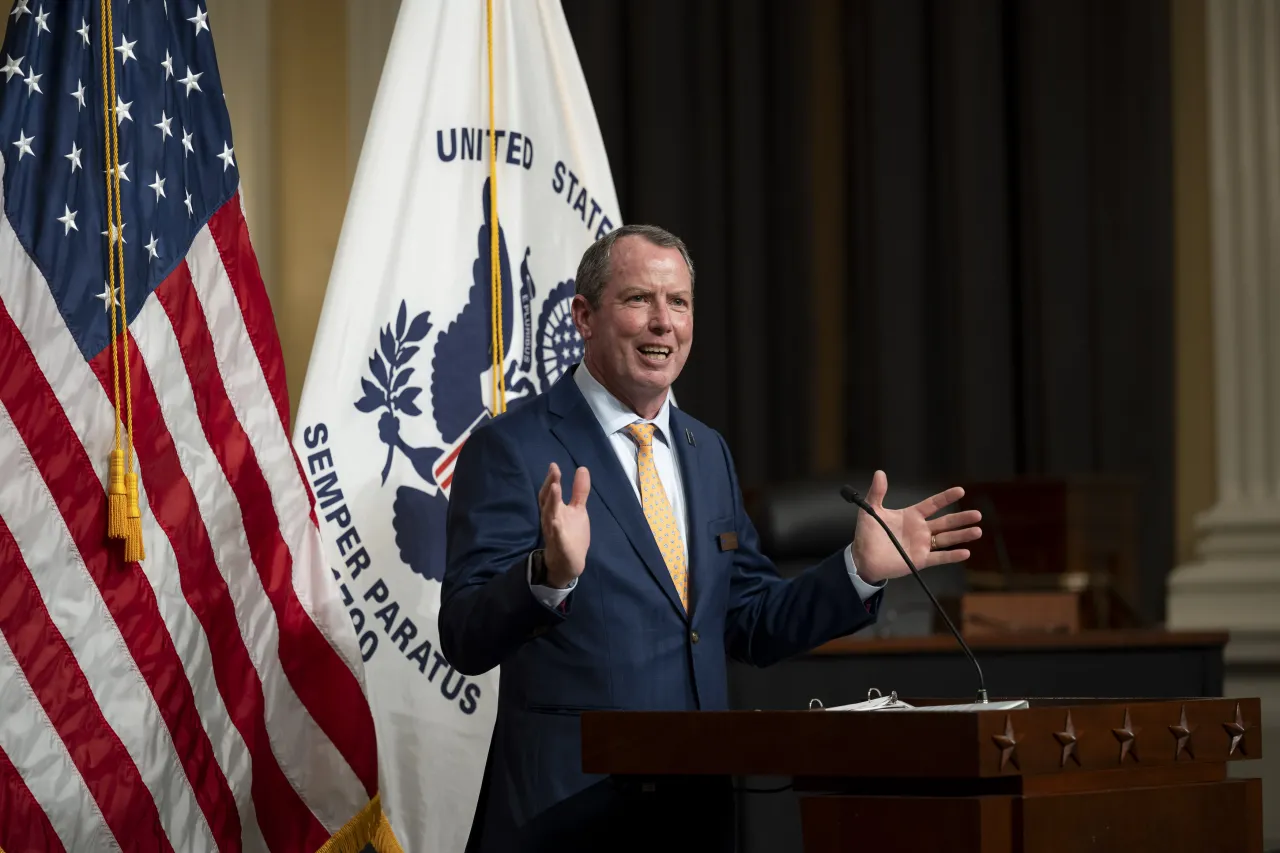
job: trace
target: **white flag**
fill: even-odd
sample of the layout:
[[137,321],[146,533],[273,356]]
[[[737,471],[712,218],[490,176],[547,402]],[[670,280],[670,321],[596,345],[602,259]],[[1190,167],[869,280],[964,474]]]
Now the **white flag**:
[[[453,461],[474,427],[494,414],[489,196],[489,90],[485,3],[404,0],[361,155],[301,400],[293,440],[314,493],[327,554],[360,640],[379,745],[382,804],[406,853],[462,852],[473,816],[496,710],[497,671],[473,679],[456,672],[439,651],[437,617],[445,557],[445,520]],[[583,352],[569,312],[577,264],[588,244],[619,225],[619,213],[603,143],[564,16],[557,0],[494,0],[493,52],[504,372],[507,405],[547,390]]]

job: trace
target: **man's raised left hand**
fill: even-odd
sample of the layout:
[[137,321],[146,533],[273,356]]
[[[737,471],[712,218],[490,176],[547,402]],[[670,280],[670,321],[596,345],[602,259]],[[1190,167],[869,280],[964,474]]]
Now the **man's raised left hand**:
[[[982,534],[980,527],[981,513],[972,510],[932,517],[964,497],[964,488],[953,487],[904,509],[885,509],[883,504],[888,488],[887,477],[883,471],[876,471],[865,500],[893,532],[918,569],[968,560],[970,553],[968,549],[954,547],[979,539]],[[863,510],[859,510],[859,517],[852,546],[852,554],[859,576],[870,584],[908,574],[910,570],[880,525]]]

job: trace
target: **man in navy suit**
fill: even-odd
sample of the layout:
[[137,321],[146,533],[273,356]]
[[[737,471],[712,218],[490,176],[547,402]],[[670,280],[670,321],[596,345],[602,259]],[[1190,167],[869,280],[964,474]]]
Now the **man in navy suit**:
[[[655,226],[623,226],[595,242],[585,253],[577,273],[572,317],[587,346],[583,361],[545,393],[475,430],[456,463],[447,524],[447,561],[439,617],[442,651],[457,670],[472,676],[501,665],[497,717],[469,851],[733,850],[733,802],[727,780],[663,781],[641,793],[581,771],[580,715],[584,710],[721,710],[727,708],[727,657],[765,667],[874,622],[886,580],[909,572],[888,538],[874,521],[856,525],[851,544],[793,579],[783,580],[759,549],[758,536],[746,513],[730,452],[720,434],[671,405],[670,389],[686,362],[693,340],[694,266],[682,240]],[[980,537],[977,511],[931,517],[964,495],[957,487],[903,510],[881,509],[888,481],[877,471],[867,495],[919,567],[966,560],[962,544]],[[562,471],[572,471],[567,503],[562,492]]]

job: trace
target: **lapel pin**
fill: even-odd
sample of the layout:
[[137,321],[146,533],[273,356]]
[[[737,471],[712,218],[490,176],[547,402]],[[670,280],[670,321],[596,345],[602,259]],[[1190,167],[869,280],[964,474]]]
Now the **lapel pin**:
[[692,446],[696,446],[696,442],[692,433],[690,429],[686,428],[685,433],[688,444]]

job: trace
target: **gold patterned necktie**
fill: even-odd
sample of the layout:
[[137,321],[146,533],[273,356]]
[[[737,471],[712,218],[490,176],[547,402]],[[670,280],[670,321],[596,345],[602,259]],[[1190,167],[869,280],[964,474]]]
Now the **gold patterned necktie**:
[[642,423],[628,425],[625,430],[637,445],[637,464],[643,510],[686,612],[688,608],[687,570],[684,547],[671,505],[658,474],[654,459],[653,442],[655,425]]

